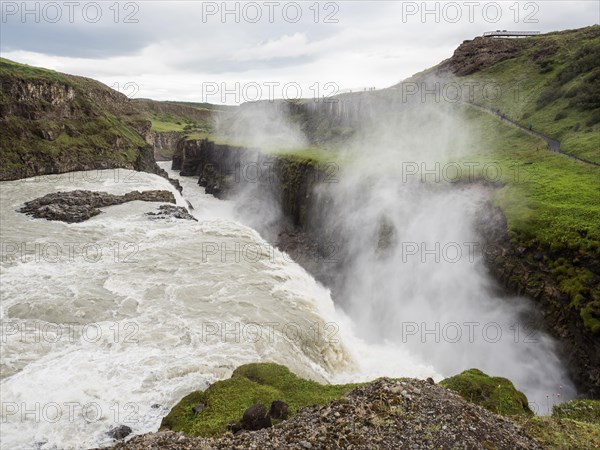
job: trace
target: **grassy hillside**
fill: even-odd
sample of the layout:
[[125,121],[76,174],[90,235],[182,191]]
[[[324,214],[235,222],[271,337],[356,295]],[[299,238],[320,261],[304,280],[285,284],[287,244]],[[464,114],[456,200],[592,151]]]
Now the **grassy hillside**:
[[[532,255],[539,251],[543,256],[542,265],[552,276],[561,292],[567,295],[570,307],[578,311],[586,328],[594,334],[600,333],[600,260],[600,168],[548,151],[545,142],[513,127],[478,109],[470,108],[467,114],[467,123],[481,138],[475,153],[481,160],[497,160],[502,166],[504,187],[495,193],[494,200],[506,214],[513,248],[520,248]],[[493,44],[474,41],[465,43],[471,60],[480,59],[489,66],[458,78],[458,82],[486,83],[491,87],[486,98],[482,89],[475,89],[474,103],[502,111],[512,120],[560,141],[562,151],[596,163],[600,161],[600,25],[581,29],[554,33],[515,41],[513,53],[508,58],[489,65],[489,54],[494,52]],[[441,69],[453,69],[451,59],[440,65]],[[460,58],[460,47],[452,58]]]
[[163,101],[162,102],[145,99],[137,99],[132,102],[138,110],[143,118],[151,122],[151,129],[156,132],[180,132],[186,134],[211,133],[214,128],[214,118],[224,112],[226,107],[204,103],[194,103]]
[[2,129],[0,136],[0,164],[2,168],[0,179],[12,179],[39,174],[98,168],[121,167],[137,168],[141,170],[153,170],[153,161],[148,156],[146,143],[137,131],[141,119],[126,97],[98,82],[93,80],[20,64],[0,58],[0,122]]
[[598,282],[598,257],[600,250],[600,168],[573,160],[565,156],[547,151],[545,142],[504,124],[485,113],[478,111],[470,111],[471,123],[484,135],[480,153],[482,160],[497,161],[502,168],[504,186],[494,193],[494,201],[504,212],[508,222],[509,233],[514,248],[523,248],[533,255],[539,250],[545,255],[542,261],[555,280],[561,291],[567,295],[570,306],[578,310],[587,329],[595,333],[600,333],[600,292]]
[[525,126],[532,125],[534,129],[561,142],[561,150],[587,160],[600,163],[600,138],[598,134],[600,125],[600,25],[586,28],[553,33],[513,41],[517,50],[511,58],[499,62],[481,70],[458,79],[459,82],[477,82],[483,87],[487,82],[489,89],[474,89],[476,103],[502,111],[513,120]]
[[[551,276],[566,300],[564,307],[574,309],[589,333],[600,334],[600,184],[600,167],[574,160],[549,150],[545,141],[509,125],[495,116],[469,105],[467,99],[478,105],[500,110],[512,120],[560,141],[562,151],[593,162],[600,162],[600,25],[581,29],[553,33],[525,39],[503,39],[479,38],[463,43],[451,58],[412,77],[409,81],[415,83],[457,83],[463,86],[473,85],[474,99],[469,99],[466,87],[461,102],[448,104],[449,114],[461,119],[456,130],[456,141],[448,144],[455,154],[467,155],[464,162],[493,163],[501,169],[499,184],[492,197],[493,202],[502,209],[507,219],[511,246],[524,252],[525,259],[542,258],[531,262],[531,266]],[[409,102],[399,100],[399,86],[369,94],[375,113],[362,120],[361,135],[379,120],[392,124],[398,137],[420,133],[425,140],[429,134],[448,133],[427,117],[435,101],[430,94],[424,104],[418,94]],[[314,114],[304,127],[318,131],[316,140],[341,146],[338,135],[330,137],[333,119],[325,114]],[[409,116],[417,118],[417,128],[402,131],[402,118],[395,122],[392,118],[396,111],[407,110]],[[367,105],[364,94],[345,94],[346,99]],[[467,144],[470,148],[451,148]],[[374,135],[373,142],[380,142],[379,137]],[[366,150],[370,139],[364,139]],[[463,140],[464,135],[475,138]],[[329,131],[320,133],[321,128]]]

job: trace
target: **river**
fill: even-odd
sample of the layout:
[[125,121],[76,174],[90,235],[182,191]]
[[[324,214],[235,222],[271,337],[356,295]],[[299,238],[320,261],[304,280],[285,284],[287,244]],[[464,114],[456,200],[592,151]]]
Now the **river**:
[[[234,219],[234,204],[208,196],[192,179],[183,179],[185,200],[163,177],[120,169],[51,175],[2,183],[0,191],[2,246],[1,281],[2,359],[1,372],[3,449],[78,449],[111,444],[107,431],[121,423],[130,426],[135,434],[157,430],[164,415],[182,396],[229,376],[239,364],[256,361],[272,361],[284,364],[300,375],[325,382],[352,379],[368,379],[385,374],[441,378],[431,365],[414,362],[406,351],[395,346],[368,344],[356,337],[351,320],[334,306],[328,290],[316,282],[301,266],[263,240],[258,233]],[[133,202],[105,208],[101,214],[83,223],[69,224],[30,218],[16,211],[23,202],[59,190],[86,189],[121,194],[135,190],[166,189],[174,193],[180,206],[191,202],[197,222],[181,220],[149,220],[145,213],[157,210],[157,203]]]

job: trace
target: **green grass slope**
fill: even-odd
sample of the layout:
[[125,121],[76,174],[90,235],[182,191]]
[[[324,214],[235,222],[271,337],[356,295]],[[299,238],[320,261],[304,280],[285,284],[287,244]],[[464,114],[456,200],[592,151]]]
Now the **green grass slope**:
[[185,135],[196,134],[207,134],[213,131],[215,118],[222,114],[228,108],[206,103],[193,103],[166,101],[157,101],[146,99],[134,99],[133,103],[143,117],[151,122],[151,130],[159,133],[168,132],[179,132]]
[[459,82],[480,83],[473,91],[475,103],[500,110],[513,120],[524,126],[532,125],[534,129],[561,142],[562,151],[586,160],[600,163],[600,25],[580,29],[551,33],[514,41],[514,45],[518,47],[513,56],[469,75],[457,78]]
[[[567,308],[574,308],[580,316],[586,329],[595,334],[600,332],[600,168],[548,151],[545,142],[507,124],[492,115],[471,107],[466,116],[466,125],[480,136],[475,154],[480,159],[498,161],[503,169],[503,187],[494,194],[494,201],[505,212],[513,247],[525,249],[531,256],[541,251],[543,270],[551,274],[560,290],[568,299]],[[592,162],[600,163],[600,25],[581,29],[559,32],[518,40],[510,57],[458,78],[459,83],[476,83],[480,86],[491,86],[488,90],[474,88],[474,103],[502,111],[512,120],[524,126],[531,124],[536,130],[561,142],[561,151]],[[490,46],[493,55],[495,42],[480,39],[462,45],[468,46],[478,42],[475,48],[469,48],[471,60],[489,61]],[[452,69],[452,58],[439,66],[443,69]]]

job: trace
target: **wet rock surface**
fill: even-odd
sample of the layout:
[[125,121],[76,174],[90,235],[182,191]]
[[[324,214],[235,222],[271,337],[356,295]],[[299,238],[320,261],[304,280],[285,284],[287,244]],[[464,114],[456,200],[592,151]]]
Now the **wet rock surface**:
[[129,426],[123,425],[118,426],[112,429],[108,432],[108,435],[114,439],[119,440],[123,439],[129,435],[130,433],[131,435],[132,430]]
[[101,212],[98,208],[120,204],[132,201],[142,201],[176,203],[173,193],[165,190],[133,191],[123,195],[117,195],[101,192],[82,190],[71,191],[52,193],[25,203],[19,211],[35,218],[43,218],[49,220],[55,220],[70,223],[76,223],[85,221]]
[[286,420],[289,415],[289,406],[285,402],[278,400],[272,402],[269,414],[273,419],[280,420]]
[[559,349],[572,379],[580,392],[592,398],[599,398],[600,391],[600,335],[588,332],[585,327],[582,316],[575,308],[569,307],[569,299],[567,293],[563,292],[556,278],[549,269],[548,261],[556,261],[562,258],[568,262],[577,259],[595,275],[589,282],[591,292],[596,289],[600,278],[600,268],[597,257],[583,258],[579,255],[564,249],[555,250],[515,246],[509,237],[507,221],[501,209],[488,203],[482,206],[476,221],[476,228],[486,249],[484,261],[491,274],[508,290],[519,295],[526,295],[534,300],[541,310],[544,318],[543,322],[551,333],[564,344]]
[[266,407],[262,404],[256,404],[251,406],[244,412],[242,420],[245,429],[250,430],[259,430],[265,428],[271,427],[272,423]]
[[446,448],[512,450],[517,449],[538,449],[542,448],[537,442],[524,435],[518,426],[511,422],[463,399],[457,394],[426,381],[414,380],[399,381],[384,378],[355,389],[343,397],[325,406],[303,408],[293,417],[277,425],[257,431],[241,431],[234,434],[229,433],[217,438],[190,437],[182,433],[168,432],[153,433],[136,437],[127,442],[117,444],[113,449],[125,450],[160,449],[330,449],[430,449]]
[[191,215],[185,207],[182,207],[170,205],[161,205],[158,212],[150,212],[145,214],[153,220],[168,219],[179,219],[197,221],[195,217]]

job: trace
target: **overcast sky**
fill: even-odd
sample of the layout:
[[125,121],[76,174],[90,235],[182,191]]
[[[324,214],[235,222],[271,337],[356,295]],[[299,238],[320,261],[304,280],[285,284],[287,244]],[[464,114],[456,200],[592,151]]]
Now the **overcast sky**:
[[554,31],[597,24],[600,20],[600,4],[598,0],[583,1],[415,2],[389,1],[303,2],[269,1],[259,2],[139,1],[110,1],[36,2],[2,1],[0,52],[2,56],[16,61],[97,79],[129,95],[164,100],[206,101],[217,103],[251,100],[258,95],[280,97],[285,85],[287,98],[310,97],[328,95],[340,90],[388,87],[449,57],[462,41],[495,29]]

